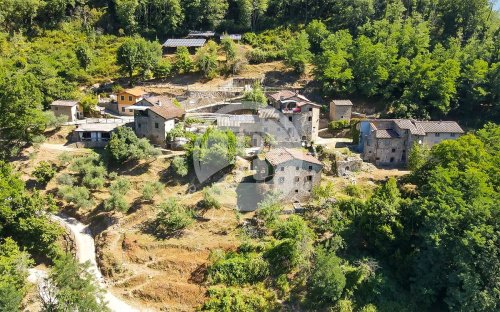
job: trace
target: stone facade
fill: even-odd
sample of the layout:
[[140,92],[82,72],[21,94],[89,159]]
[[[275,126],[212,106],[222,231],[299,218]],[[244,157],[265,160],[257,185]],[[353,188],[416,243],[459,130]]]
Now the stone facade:
[[353,104],[350,100],[334,100],[330,102],[329,111],[329,116],[331,121],[345,120],[350,121],[352,112],[352,108]]
[[278,148],[272,150],[265,155],[264,159],[255,160],[253,168],[256,172],[255,176],[257,180],[267,184],[271,190],[280,192],[284,201],[291,202],[304,200],[310,197],[313,187],[320,184],[321,180],[321,171],[323,167],[322,163],[313,156],[305,153],[301,150],[297,149]]
[[273,93],[268,95],[269,104],[286,116],[298,133],[300,140],[304,142],[314,142],[318,137],[320,113],[320,108],[321,106],[310,101],[305,97],[296,92],[288,90],[286,90]]
[[360,134],[360,138],[358,147],[361,151],[363,160],[379,165],[392,165],[396,166],[407,165],[409,152],[414,144],[414,143],[421,144],[431,147],[447,139],[455,139],[462,135],[463,131],[456,122],[446,121],[420,121],[404,119],[386,119],[382,120],[368,120],[360,122],[359,126]]
[[58,100],[51,103],[51,110],[55,116],[68,116],[68,122],[74,122],[79,119],[83,119],[84,118],[83,114],[83,110],[80,104],[76,101],[68,101]]

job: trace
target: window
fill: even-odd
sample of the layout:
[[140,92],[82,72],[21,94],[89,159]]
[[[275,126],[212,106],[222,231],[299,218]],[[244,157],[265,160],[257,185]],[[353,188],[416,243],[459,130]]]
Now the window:
[[295,182],[299,182],[300,180],[300,179],[297,175],[294,180]]
[[129,112],[132,113],[134,111],[130,109],[129,108]]
[[110,139],[110,133],[108,132],[104,132],[102,133],[101,134],[101,139],[106,141]]
[[299,190],[297,189],[296,188],[295,193],[299,193]]
[[155,127],[156,129],[159,128],[159,124],[157,123],[155,123]]
[[280,170],[283,171],[284,171],[284,167],[281,167]]
[[279,183],[282,184],[284,183],[285,179],[284,177],[280,177],[279,179]]
[[312,176],[306,176],[305,179],[306,182],[311,182],[312,180]]
[[394,157],[391,157],[390,160],[391,163],[395,162],[394,161]]
[[122,107],[121,111],[122,109],[122,112],[125,112],[125,107]]
[[308,121],[312,121],[312,117],[308,117]]
[[296,166],[296,170],[298,171],[299,170],[299,166]]
[[289,116],[289,121],[292,122],[292,116]]
[[455,133],[450,133],[450,137],[455,137]]
[[124,101],[125,100],[125,96],[121,95],[123,96],[120,96],[121,101]]
[[314,166],[310,166],[308,167],[309,171],[312,171],[313,167]]
[[132,101],[132,96],[129,96],[128,99],[130,101]]
[[392,148],[392,151],[393,153],[397,151],[396,150],[395,148]]
[[440,137],[440,133],[435,133],[435,137]]
[[376,160],[379,161],[381,159],[378,157],[376,157]]
[[311,108],[309,108],[309,112],[310,112],[314,109]]
[[138,128],[141,128],[141,124],[139,122],[138,124]]

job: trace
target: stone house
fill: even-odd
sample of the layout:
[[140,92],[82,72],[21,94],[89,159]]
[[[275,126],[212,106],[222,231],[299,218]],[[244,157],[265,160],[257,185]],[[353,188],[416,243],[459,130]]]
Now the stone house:
[[352,108],[353,104],[350,100],[333,100],[330,102],[329,111],[329,116],[331,121],[335,121],[344,120],[350,121],[352,112]]
[[259,182],[268,185],[269,190],[279,191],[285,201],[291,202],[304,200],[310,197],[313,187],[320,184],[323,165],[317,158],[301,149],[277,148],[268,152],[261,158],[256,159],[253,163],[253,168],[256,172],[254,178]]
[[431,147],[436,144],[448,139],[456,139],[464,133],[463,129],[454,121],[421,121],[406,119],[381,119],[379,120],[365,120],[360,122],[359,127],[360,134],[358,148],[362,154],[363,160],[379,165],[407,165],[408,159],[408,155],[414,143],[421,144]]
[[114,104],[112,108],[114,111],[120,115],[129,116],[134,116],[134,111],[128,108],[133,105],[134,105],[145,97],[148,94],[140,88],[133,88],[131,89],[127,89],[117,93],[116,98],[116,103],[112,103]]
[[321,106],[312,102],[305,97],[296,92],[289,90],[284,90],[274,93],[268,94],[269,104],[284,114],[297,130],[301,141],[306,142],[314,142],[318,138],[320,111]]
[[182,118],[185,113],[183,109],[174,105],[168,97],[164,96],[155,96],[143,99],[129,108],[134,112],[134,117],[135,131],[137,136],[147,138],[154,144],[161,146],[166,146],[167,134],[174,128],[177,121]]
[[79,119],[83,119],[84,117],[83,109],[78,101],[68,100],[56,100],[50,104],[51,110],[55,116],[68,116],[68,122],[74,122]]

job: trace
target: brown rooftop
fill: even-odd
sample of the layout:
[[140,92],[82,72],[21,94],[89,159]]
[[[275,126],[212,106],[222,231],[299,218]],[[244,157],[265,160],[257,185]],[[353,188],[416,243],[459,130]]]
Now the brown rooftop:
[[456,122],[452,121],[414,121],[415,125],[420,128],[426,133],[464,133],[463,129]]
[[145,95],[146,93],[142,88],[136,87],[137,88],[126,89],[120,92],[119,93],[119,94],[124,93],[132,95],[138,97]]
[[152,111],[161,117],[167,120],[169,119],[178,118],[183,116],[185,112],[182,108],[177,107],[172,104],[168,105],[156,106],[147,107],[149,108],[147,109]]
[[78,105],[79,102],[75,100],[56,100],[51,103],[51,106],[59,106],[72,107],[76,105]]
[[339,106],[353,106],[353,103],[349,100],[332,100],[332,103],[334,103],[334,105]]

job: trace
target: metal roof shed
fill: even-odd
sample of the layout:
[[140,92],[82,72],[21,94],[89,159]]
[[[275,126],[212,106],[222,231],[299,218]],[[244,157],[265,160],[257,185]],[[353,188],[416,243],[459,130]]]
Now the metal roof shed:
[[168,39],[163,45],[163,47],[169,48],[186,47],[201,47],[205,44],[206,40],[207,39]]

